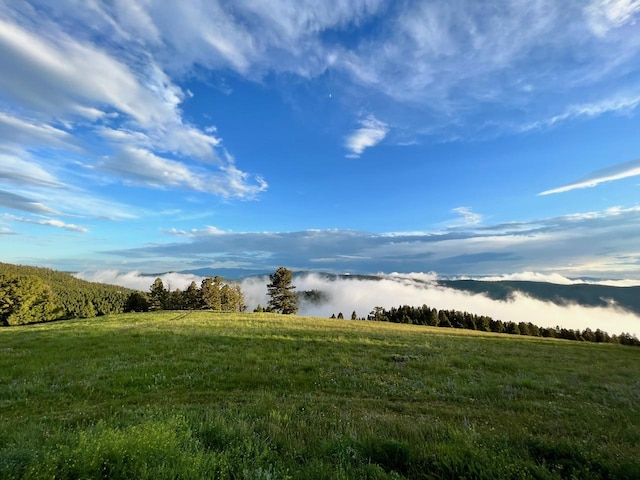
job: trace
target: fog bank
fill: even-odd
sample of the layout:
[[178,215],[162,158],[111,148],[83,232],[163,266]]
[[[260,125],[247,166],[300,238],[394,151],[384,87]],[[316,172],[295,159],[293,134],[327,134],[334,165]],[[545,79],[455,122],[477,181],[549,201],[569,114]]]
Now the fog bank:
[[[365,317],[377,306],[388,308],[401,305],[421,306],[425,304],[435,309],[453,309],[491,317],[497,320],[520,322],[529,322],[542,327],[552,327],[559,326],[573,329],[598,328],[611,334],[630,333],[640,336],[640,317],[630,312],[614,307],[587,307],[579,305],[560,305],[531,298],[517,292],[509,301],[493,300],[484,295],[471,293],[440,286],[435,283],[437,275],[430,274],[393,274],[374,279],[332,277],[316,274],[303,274],[294,278],[297,291],[319,290],[326,295],[327,300],[319,304],[300,302],[300,315],[327,317],[341,312],[348,319],[355,310],[358,317]],[[199,285],[203,277],[189,274],[171,273],[159,275],[144,275],[138,272],[119,273],[113,270],[76,274],[78,278],[123,286],[148,291],[155,278],[160,277],[167,287],[185,289],[193,280]],[[266,287],[269,277],[250,277],[239,282],[245,295],[248,311],[252,310],[258,305],[266,306],[268,302]]]

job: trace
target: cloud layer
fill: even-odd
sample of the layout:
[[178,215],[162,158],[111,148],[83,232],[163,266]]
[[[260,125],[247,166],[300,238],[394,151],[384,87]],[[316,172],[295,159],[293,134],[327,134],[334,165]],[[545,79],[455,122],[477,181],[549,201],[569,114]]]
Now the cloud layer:
[[[433,283],[424,283],[433,275],[415,274],[406,276],[394,275],[376,279],[332,279],[322,275],[310,274],[294,279],[298,291],[319,290],[328,295],[328,300],[321,304],[300,304],[300,315],[327,317],[340,312],[348,319],[354,309],[359,317],[365,317],[377,306],[388,308],[401,305],[421,306],[425,303],[432,308],[461,310],[506,321],[528,322],[545,327],[559,326],[574,329],[600,329],[616,335],[623,332],[640,335],[640,318],[630,313],[612,308],[588,308],[577,305],[561,306],[533,299],[519,294],[508,301],[496,301],[482,295],[476,295],[441,287]],[[147,291],[156,277],[142,275],[137,272],[120,273],[115,270],[89,273],[80,273],[79,277],[88,280],[115,284]],[[268,302],[266,287],[268,278],[250,277],[241,281],[241,287],[246,297],[247,306],[251,310],[258,305],[265,306]],[[202,277],[172,273],[161,275],[164,284],[176,288],[184,289],[193,281],[200,283]]]
[[636,241],[640,236],[640,207],[625,208],[615,207],[602,211],[587,212],[531,221],[483,225],[479,223],[480,217],[467,209],[456,210],[463,218],[463,225],[458,223],[438,231],[403,233],[375,233],[345,230],[312,230],[296,232],[266,232],[244,233],[224,232],[210,227],[188,233],[175,232],[186,239],[179,242],[108,252],[117,257],[142,261],[155,258],[174,258],[177,270],[204,267],[250,268],[271,271],[283,264],[293,269],[342,273],[346,272],[375,273],[381,271],[389,272],[436,271],[445,275],[497,275],[506,272],[535,271],[543,273],[557,273],[572,277],[591,277],[611,279],[638,279],[639,254]]

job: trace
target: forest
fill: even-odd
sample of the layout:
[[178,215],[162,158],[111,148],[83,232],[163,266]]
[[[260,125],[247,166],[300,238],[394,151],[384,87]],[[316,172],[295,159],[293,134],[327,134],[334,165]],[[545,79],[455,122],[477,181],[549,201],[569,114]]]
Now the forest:
[[[387,309],[380,307],[374,307],[365,320],[430,326],[434,327],[455,328],[518,335],[552,338],[599,343],[609,343],[636,346],[640,346],[640,339],[628,333],[622,333],[618,335],[612,335],[599,329],[593,331],[588,328],[581,331],[558,326],[554,327],[540,327],[530,322],[519,322],[496,320],[490,317],[456,310],[450,310],[431,308],[426,305],[418,307],[404,305]],[[337,315],[333,314],[331,318],[344,318],[341,312]],[[355,310],[351,316],[352,321],[358,319]]]
[[86,318],[129,311],[128,303],[135,290],[117,286],[84,281],[76,278],[69,274],[45,268],[0,263],[0,324],[5,326],[77,318]]
[[225,284],[220,277],[204,279],[199,288],[194,281],[183,291],[177,289],[172,291],[164,286],[159,278],[152,284],[148,293],[113,285],[85,281],[75,278],[70,274],[40,267],[22,266],[0,263],[0,325],[9,326],[77,318],[87,318],[134,311],[208,309],[222,311],[244,311],[244,297],[238,284]]

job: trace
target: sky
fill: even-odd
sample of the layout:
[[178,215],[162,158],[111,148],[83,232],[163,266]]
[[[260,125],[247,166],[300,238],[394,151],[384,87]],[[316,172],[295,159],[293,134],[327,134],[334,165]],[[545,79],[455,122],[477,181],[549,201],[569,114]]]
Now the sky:
[[27,1],[0,0],[0,261],[74,271],[160,272],[210,269],[223,272],[271,272],[281,265],[296,270],[339,273],[431,272],[450,277],[517,276],[602,279],[640,282],[640,1],[636,0],[435,0],[431,1],[353,0],[236,0],[232,1],[86,0]]

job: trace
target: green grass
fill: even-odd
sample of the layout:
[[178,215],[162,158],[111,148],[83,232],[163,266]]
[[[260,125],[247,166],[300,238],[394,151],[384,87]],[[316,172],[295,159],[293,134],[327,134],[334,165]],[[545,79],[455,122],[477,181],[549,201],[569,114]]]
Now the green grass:
[[425,479],[434,478],[539,479],[640,478],[640,348],[357,321],[343,321],[263,314],[222,314],[206,312],[160,312],[116,315],[92,319],[0,329],[0,478],[72,479],[115,478],[159,479],[196,478],[311,479],[316,478]]

